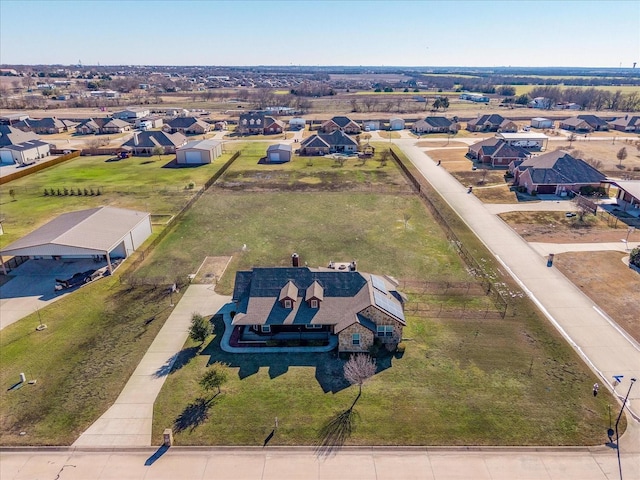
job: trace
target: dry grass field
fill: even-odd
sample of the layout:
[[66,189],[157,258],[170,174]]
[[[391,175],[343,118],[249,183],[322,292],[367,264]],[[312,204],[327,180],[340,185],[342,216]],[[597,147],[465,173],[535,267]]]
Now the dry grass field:
[[[585,141],[584,137],[579,137],[571,145],[567,142],[554,141],[549,143],[549,150],[561,148],[570,152],[575,157],[587,160],[593,159],[602,162],[602,167],[597,167],[604,173],[611,176],[620,176],[630,172],[640,172],[640,152],[637,148],[634,140],[630,138],[611,140],[595,140],[588,137]],[[616,156],[619,150],[624,147],[627,152],[627,157],[622,163],[622,168],[619,167],[620,162]]]
[[556,255],[554,265],[598,305],[636,340],[640,342],[640,317],[637,312],[640,304],[640,275],[621,261],[626,255],[620,252],[573,252]]

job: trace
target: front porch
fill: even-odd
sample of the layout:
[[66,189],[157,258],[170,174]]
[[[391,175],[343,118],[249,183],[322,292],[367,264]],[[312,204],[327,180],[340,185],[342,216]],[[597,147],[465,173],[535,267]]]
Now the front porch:
[[307,325],[291,325],[257,326],[241,325],[235,327],[231,337],[230,345],[237,346],[324,346],[330,344],[330,339],[334,336],[331,332],[331,326],[321,326],[314,328]]

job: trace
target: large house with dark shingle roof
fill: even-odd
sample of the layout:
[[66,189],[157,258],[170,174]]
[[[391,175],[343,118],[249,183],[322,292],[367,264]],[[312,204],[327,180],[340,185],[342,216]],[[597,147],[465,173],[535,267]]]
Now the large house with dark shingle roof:
[[414,123],[412,130],[416,133],[448,133],[457,131],[457,124],[443,116],[431,116]]
[[24,165],[29,164],[47,156],[50,154],[50,144],[41,141],[36,133],[32,132],[25,132],[9,125],[0,125],[0,164],[13,164]]
[[163,127],[163,130],[172,133],[178,132],[187,135],[205,134],[211,130],[211,125],[208,123],[195,117],[177,117],[167,121]]
[[618,118],[608,123],[612,129],[620,131],[631,132],[636,132],[640,133],[640,116],[633,116],[627,115],[624,117]]
[[342,269],[336,268],[332,261],[329,268],[286,267],[254,268],[250,271],[238,271],[236,275],[233,297],[236,306],[232,324],[234,330],[232,337],[238,338],[240,342],[249,338],[254,341],[276,340],[296,333],[303,339],[305,333],[314,332],[315,338],[319,335],[326,339],[332,336],[338,336],[339,352],[366,352],[377,337],[384,344],[397,344],[402,337],[403,328],[406,324],[403,308],[405,298],[397,290],[398,282],[392,278],[356,271],[355,262]]
[[359,124],[358,124],[349,118],[345,116],[336,116],[331,119],[323,123],[320,128],[320,131],[324,133],[331,133],[337,130],[341,131],[348,134],[359,134],[362,130]]
[[490,131],[505,132],[517,132],[518,128],[516,123],[503,117],[498,114],[486,114],[467,122],[467,130],[474,132],[486,132]]
[[520,163],[514,162],[510,167],[515,176],[514,185],[524,187],[528,193],[564,195],[570,192],[578,193],[582,187],[589,187],[598,188],[606,178],[602,173],[581,159],[574,158],[567,151],[557,150],[530,158]]
[[580,115],[566,119],[559,122],[559,128],[572,131],[584,132],[601,131],[605,131],[609,129],[609,124],[604,120],[595,115]]
[[47,117],[40,119],[33,119],[29,118],[21,121],[14,124],[15,127],[21,130],[34,132],[38,134],[55,134],[73,130],[78,123],[69,120],[65,120],[54,117]]
[[301,142],[301,147],[298,153],[305,156],[322,155],[326,155],[332,153],[356,153],[358,148],[357,142],[340,130],[327,134],[321,133],[308,137]]
[[504,139],[492,138],[480,142],[469,147],[470,154],[473,146],[473,152],[472,156],[482,163],[490,165],[493,167],[507,167],[513,162],[518,160],[523,161],[529,157],[530,153],[521,147],[509,145]]
[[135,155],[152,155],[155,147],[159,146],[163,148],[165,154],[169,154],[176,153],[176,149],[186,144],[187,140],[183,134],[179,133],[169,133],[162,131],[145,131],[141,132],[135,132],[132,138],[121,146],[131,151]]

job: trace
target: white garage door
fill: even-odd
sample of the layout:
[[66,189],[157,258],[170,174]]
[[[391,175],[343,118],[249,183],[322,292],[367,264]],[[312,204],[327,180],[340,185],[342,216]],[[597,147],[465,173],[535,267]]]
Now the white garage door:
[[269,160],[272,161],[280,161],[280,153],[278,152],[271,152],[269,155]]
[[0,150],[0,163],[10,164],[14,163],[14,161],[11,152],[10,152],[6,150]]
[[202,163],[201,159],[201,155],[200,152],[196,151],[188,151],[186,152],[185,153],[185,162],[188,164]]

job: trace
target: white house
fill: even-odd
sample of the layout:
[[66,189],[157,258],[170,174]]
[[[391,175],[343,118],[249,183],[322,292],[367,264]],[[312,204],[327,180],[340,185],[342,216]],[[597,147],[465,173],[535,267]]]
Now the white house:
[[34,139],[22,143],[0,147],[0,164],[10,164],[27,165],[45,157],[50,154],[50,144],[40,140]]
[[550,128],[554,128],[554,124],[553,120],[547,118],[541,117],[535,117],[531,119],[530,127],[534,128],[543,129]]
[[401,118],[391,118],[389,122],[390,130],[403,130],[405,127],[405,120]]
[[200,164],[211,163],[217,158],[222,155],[222,143],[214,140],[201,140],[199,141],[191,141],[176,150],[176,162],[179,164]]

